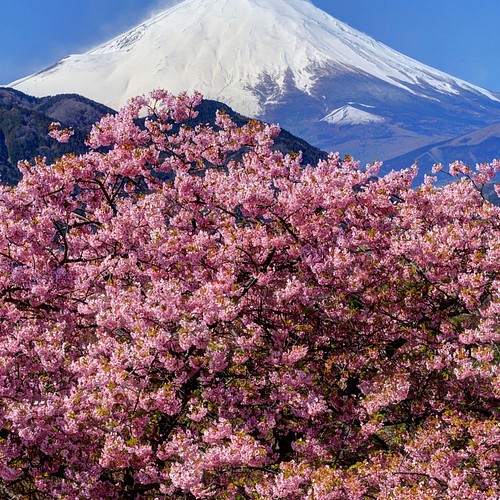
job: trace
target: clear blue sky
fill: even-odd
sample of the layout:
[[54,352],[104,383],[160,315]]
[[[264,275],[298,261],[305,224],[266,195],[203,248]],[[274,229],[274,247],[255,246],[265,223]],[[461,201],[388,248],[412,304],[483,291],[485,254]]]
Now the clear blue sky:
[[[420,61],[475,84],[500,92],[500,0],[311,0],[314,4],[341,20],[399,51]],[[48,66],[66,55],[85,51],[139,23],[155,10],[176,2],[172,0],[1,0],[0,5],[0,84],[5,84]]]

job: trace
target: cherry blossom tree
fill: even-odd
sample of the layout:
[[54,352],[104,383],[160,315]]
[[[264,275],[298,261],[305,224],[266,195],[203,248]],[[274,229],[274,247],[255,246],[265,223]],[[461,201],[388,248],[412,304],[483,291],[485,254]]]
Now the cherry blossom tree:
[[[300,154],[285,155],[270,148],[279,128],[252,121],[239,128],[222,112],[213,126],[188,126],[202,97],[157,92],[132,100],[116,116],[107,116],[95,125],[88,139],[89,153],[66,156],[49,165],[42,159],[21,165],[23,177],[18,186],[0,188],[0,477],[3,496],[16,499],[359,499],[498,499],[500,495],[500,282],[500,209],[484,201],[480,191],[500,169],[499,160],[473,170],[457,162],[449,170],[458,180],[440,188],[428,177],[422,187],[411,189],[415,168],[375,178],[380,164],[360,168],[356,161],[333,154],[316,166],[302,165]],[[51,134],[65,141],[72,134],[53,125]]]

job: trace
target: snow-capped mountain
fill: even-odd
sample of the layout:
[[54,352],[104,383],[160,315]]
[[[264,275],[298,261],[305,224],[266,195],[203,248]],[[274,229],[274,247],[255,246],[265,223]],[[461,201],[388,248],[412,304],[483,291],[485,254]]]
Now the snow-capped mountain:
[[[120,36],[86,53],[69,56],[43,71],[12,83],[12,87],[36,96],[64,93],[78,93],[112,107],[119,107],[130,97],[160,87],[176,92],[198,90],[208,98],[222,101],[245,115],[279,123],[317,146],[343,151],[367,159],[393,157],[425,145],[450,138],[500,120],[500,96],[422,64],[397,52],[328,15],[306,0],[184,0]],[[362,133],[363,142],[356,141]]]

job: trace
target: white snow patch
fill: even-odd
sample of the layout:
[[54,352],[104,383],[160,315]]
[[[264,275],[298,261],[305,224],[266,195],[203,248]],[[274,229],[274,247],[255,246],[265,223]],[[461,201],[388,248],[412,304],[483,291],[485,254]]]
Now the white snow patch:
[[373,123],[381,123],[385,121],[383,117],[361,110],[349,105],[347,105],[334,110],[320,120],[330,124],[341,125],[363,125]]

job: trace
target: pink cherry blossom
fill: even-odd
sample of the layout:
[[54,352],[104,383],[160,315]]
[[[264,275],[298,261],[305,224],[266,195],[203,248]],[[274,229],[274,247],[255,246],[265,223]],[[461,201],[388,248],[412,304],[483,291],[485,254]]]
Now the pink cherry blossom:
[[[0,494],[14,498],[121,499],[389,499],[497,499],[500,495],[500,374],[498,349],[500,321],[500,209],[483,200],[482,191],[500,170],[499,161],[471,168],[458,161],[450,166],[455,182],[437,187],[433,179],[412,190],[417,166],[375,178],[381,163],[361,167],[353,158],[333,153],[316,165],[304,165],[300,154],[286,155],[271,148],[280,127],[253,121],[238,127],[226,113],[217,113],[215,126],[189,124],[201,99],[200,94],[175,96],[160,89],[148,96],[134,98],[117,115],[104,117],[91,131],[86,155],[67,155],[50,164],[42,158],[19,165],[24,177],[16,187],[0,187]],[[66,139],[70,135],[54,126],[51,135]]]
[[63,143],[67,143],[72,136],[74,135],[74,131],[70,129],[66,129],[60,130],[59,128],[61,124],[58,122],[52,122],[49,128],[49,136],[55,139],[59,142]]

